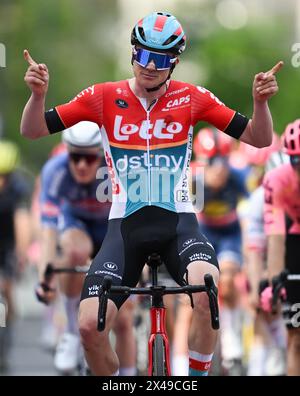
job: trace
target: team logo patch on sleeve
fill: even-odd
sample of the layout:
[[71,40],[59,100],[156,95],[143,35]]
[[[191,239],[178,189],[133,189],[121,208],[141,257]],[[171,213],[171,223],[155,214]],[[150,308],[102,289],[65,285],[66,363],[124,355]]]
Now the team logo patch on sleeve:
[[115,102],[118,107],[123,108],[128,108],[128,104],[125,100],[121,99],[116,99],[116,101]]

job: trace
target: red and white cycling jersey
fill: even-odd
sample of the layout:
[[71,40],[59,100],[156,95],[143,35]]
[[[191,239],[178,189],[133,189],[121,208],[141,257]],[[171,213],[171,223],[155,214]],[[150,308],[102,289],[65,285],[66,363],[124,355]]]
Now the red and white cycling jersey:
[[[300,179],[296,172],[290,164],[284,164],[270,171],[266,174],[263,183],[265,195],[264,218],[265,232],[270,235],[300,234]],[[287,230],[286,221],[286,214],[292,222],[291,226]]]
[[69,127],[83,120],[91,121],[97,123],[101,129],[106,159],[113,188],[113,202],[109,218],[121,218],[127,216],[146,205],[155,205],[176,212],[193,212],[193,207],[190,201],[188,188],[187,173],[192,152],[193,128],[198,121],[205,121],[237,138],[241,135],[247,125],[248,119],[226,106],[208,90],[187,83],[171,80],[165,94],[156,101],[147,110],[146,101],[137,97],[131,89],[128,80],[110,82],[93,85],[84,90],[68,103],[60,105],[46,113],[46,119],[50,132],[56,132],[54,125],[58,117],[62,125],[60,129]]

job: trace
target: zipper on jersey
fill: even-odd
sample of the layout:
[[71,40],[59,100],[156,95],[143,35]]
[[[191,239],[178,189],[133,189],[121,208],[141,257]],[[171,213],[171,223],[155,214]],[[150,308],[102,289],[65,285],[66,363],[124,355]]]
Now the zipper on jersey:
[[152,205],[152,201],[151,199],[152,195],[151,190],[151,172],[152,166],[150,154],[150,140],[149,136],[150,124],[150,112],[157,102],[157,99],[154,99],[150,104],[147,109],[146,111],[147,115],[147,134],[146,132],[147,140],[147,166],[148,170],[147,174],[148,184],[148,205],[150,206]]

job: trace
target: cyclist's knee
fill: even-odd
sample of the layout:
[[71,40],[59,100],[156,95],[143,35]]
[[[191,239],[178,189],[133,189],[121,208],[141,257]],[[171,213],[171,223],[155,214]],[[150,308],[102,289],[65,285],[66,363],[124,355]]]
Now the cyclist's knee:
[[193,295],[194,309],[195,313],[203,317],[209,317],[210,315],[210,309],[208,297],[206,293],[197,293]]
[[98,322],[98,298],[90,298],[82,301],[80,305],[79,316],[79,329],[83,345],[85,349],[87,349],[94,345],[101,344],[102,341],[107,339],[108,333],[111,328],[114,319],[116,315],[117,308],[109,301],[108,303],[106,319],[106,328],[103,332],[99,332],[97,328]]
[[92,243],[89,237],[83,232],[79,230],[68,230],[61,236],[60,241],[60,245],[64,254],[70,262],[76,265],[85,264],[87,260],[91,255],[92,251]]
[[113,328],[116,335],[121,335],[132,331],[133,327],[133,309],[128,307],[123,306],[119,312],[115,323]]

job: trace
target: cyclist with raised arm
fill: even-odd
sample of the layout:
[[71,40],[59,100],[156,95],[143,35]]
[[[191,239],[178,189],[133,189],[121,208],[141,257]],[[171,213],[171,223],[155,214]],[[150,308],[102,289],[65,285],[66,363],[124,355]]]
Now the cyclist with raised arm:
[[[267,239],[264,229],[264,190],[261,177],[261,184],[251,194],[245,208],[243,233],[245,262],[246,271],[249,284],[249,303],[253,313],[253,339],[249,353],[249,357],[247,375],[252,376],[273,376],[284,375],[286,371],[286,332],[282,317],[279,315],[274,315],[265,312],[261,309],[260,300],[260,294],[264,288],[268,286],[268,278],[266,265],[267,245]],[[288,156],[280,151],[273,151],[279,144],[272,144],[272,146],[261,150],[263,155],[256,155],[256,165],[265,166],[265,173],[289,161]],[[251,162],[254,162],[254,154]]]
[[[291,274],[299,274],[300,251],[299,247],[300,239],[300,118],[289,124],[288,124],[283,135],[283,152],[289,155],[290,162],[282,165],[266,173],[263,184],[265,201],[264,212],[264,219],[265,231],[267,235],[267,263],[270,280],[277,275],[285,268],[289,270]],[[287,374],[300,376],[300,338],[299,315],[300,287],[297,283],[288,282],[286,286],[287,298],[286,305],[286,323],[288,331]],[[271,286],[262,293],[262,301],[263,305],[266,310],[271,310]]]
[[[49,77],[46,65],[36,63],[25,50],[25,58],[29,64],[25,79],[33,94],[25,106],[21,124],[21,131],[24,136],[33,139],[57,132],[80,121],[85,120],[96,122],[101,128],[106,161],[109,167],[112,182],[113,200],[107,233],[101,249],[92,264],[84,286],[80,310],[80,330],[87,359],[93,373],[97,375],[112,375],[117,373],[119,364],[117,357],[110,345],[108,336],[113,320],[126,297],[112,296],[108,303],[106,331],[97,333],[98,298],[94,295],[99,288],[99,274],[105,274],[105,263],[112,263],[115,269],[112,277],[115,284],[135,286],[148,255],[153,252],[159,253],[173,278],[180,284],[203,284],[204,274],[211,273],[217,285],[219,273],[215,252],[205,237],[200,234],[198,225],[188,193],[187,172],[191,156],[193,127],[199,120],[207,121],[226,133],[245,142],[261,147],[270,145],[272,137],[272,120],[267,101],[278,89],[274,74],[281,68],[281,62],[268,72],[256,75],[253,83],[254,113],[251,121],[227,107],[208,90],[188,83],[171,80],[171,75],[186,44],[186,37],[182,27],[175,17],[167,13],[155,12],[140,20],[131,32],[133,77],[128,80],[95,84],[84,90],[70,102],[45,112],[45,99],[48,87]],[[217,334],[210,326],[208,297],[200,294],[194,297],[195,307],[189,335],[190,375],[207,375],[215,345]]]
[[0,296],[3,296],[6,309],[6,327],[0,327],[0,373],[8,368],[8,351],[11,344],[11,328],[14,316],[14,307],[13,288],[16,275],[21,273],[26,263],[26,255],[28,247],[30,243],[31,235],[29,208],[31,189],[30,182],[18,168],[19,150],[15,144],[6,140],[0,140],[0,217],[1,221],[0,234]]

